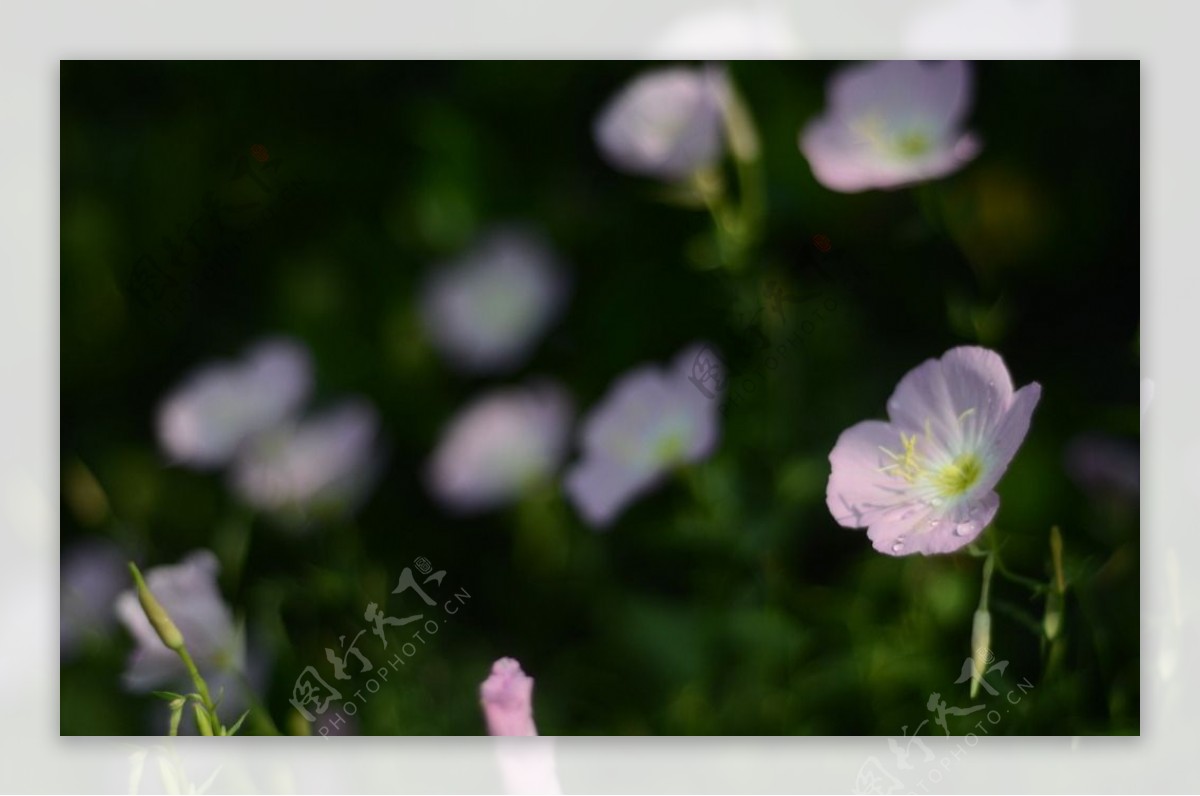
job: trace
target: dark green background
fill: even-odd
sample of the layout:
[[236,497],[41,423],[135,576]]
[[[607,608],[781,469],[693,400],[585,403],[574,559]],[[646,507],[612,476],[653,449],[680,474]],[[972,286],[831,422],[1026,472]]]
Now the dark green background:
[[[268,707],[286,731],[291,684],[308,663],[326,673],[323,648],[360,629],[364,603],[385,597],[402,568],[425,555],[473,600],[358,713],[360,733],[481,734],[477,688],[495,657],[513,654],[536,680],[536,719],[543,734],[898,734],[924,720],[930,691],[967,706],[966,685],[953,685],[968,652],[981,563],[968,555],[892,558],[873,552],[863,532],[838,528],[823,505],[828,453],[844,427],[883,414],[886,398],[907,369],[960,343],[983,343],[1002,353],[1018,385],[1038,380],[1045,389],[1026,442],[1003,481],[995,530],[1010,569],[1046,581],[1049,527],[1062,527],[1069,583],[1063,659],[1051,668],[1037,629],[1044,602],[999,576],[993,584],[993,648],[1010,666],[997,683],[1036,685],[992,734],[1138,733],[1139,725],[1139,525],[1137,499],[1085,493],[1064,472],[1063,447],[1078,433],[1096,430],[1138,443],[1139,71],[1138,63],[978,63],[972,127],[984,140],[982,155],[955,176],[908,190],[842,195],[818,186],[796,145],[799,128],[822,108],[830,63],[733,63],[729,70],[760,127],[768,202],[767,228],[748,268],[722,283],[700,269],[712,244],[708,215],[663,202],[661,185],[616,173],[597,154],[589,130],[603,102],[646,65],[555,63],[63,63],[61,87],[61,456],[65,468],[82,461],[104,489],[113,514],[95,523],[64,499],[62,548],[85,536],[111,536],[144,565],[172,563],[188,550],[210,546],[223,560],[222,590],[269,655]],[[720,348],[746,398],[726,410],[720,451],[633,506],[606,535],[589,531],[560,495],[536,495],[518,507],[469,520],[451,519],[432,502],[417,477],[449,416],[483,390],[539,373],[560,379],[586,411],[618,375],[643,361],[663,361],[701,337]],[[371,499],[353,521],[296,538],[240,507],[219,477],[165,466],[152,432],[155,404],[192,366],[238,352],[265,333],[293,334],[314,351],[320,399],[363,393],[381,409],[391,456]],[[543,230],[574,271],[575,291],[564,318],[519,372],[503,379],[463,379],[447,369],[419,334],[413,291],[427,267],[458,252],[493,222],[523,221]],[[62,668],[61,732],[68,734],[165,732],[150,696],[124,694],[118,678],[131,643],[123,631]],[[151,261],[178,285],[159,301],[138,295],[137,270]],[[206,198],[224,208],[243,206],[225,233],[206,221]],[[812,332],[768,361],[756,340],[791,340],[806,319]],[[784,302],[782,319],[767,298],[776,287],[813,301]],[[828,255],[813,247],[818,233],[833,242]],[[951,729],[966,733],[974,719],[951,719]],[[266,164],[250,157],[252,145],[266,147]]]

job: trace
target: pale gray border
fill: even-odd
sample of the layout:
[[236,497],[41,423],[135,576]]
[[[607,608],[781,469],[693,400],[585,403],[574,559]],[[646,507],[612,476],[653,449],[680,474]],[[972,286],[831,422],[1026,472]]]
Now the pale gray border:
[[[163,789],[157,761],[174,755],[193,784],[221,769],[210,792],[473,792],[501,787],[492,744],[486,739],[248,739],[217,745],[183,740],[168,748],[160,740],[62,740],[57,736],[58,320],[58,62],[59,58],[300,57],[636,57],[641,55],[855,57],[899,56],[1141,58],[1144,90],[1144,375],[1152,380],[1154,397],[1144,420],[1143,738],[989,739],[957,758],[932,792],[1147,792],[1197,789],[1190,720],[1200,698],[1187,675],[1198,661],[1192,627],[1198,586],[1186,570],[1200,543],[1192,502],[1200,492],[1200,378],[1197,374],[1197,193],[1200,140],[1194,75],[1200,73],[1194,5],[1067,0],[930,0],[926,2],[692,2],[685,0],[354,2],[208,0],[187,4],[122,1],[7,3],[0,7],[0,186],[0,530],[0,701],[5,717],[0,723],[0,788],[29,792],[129,792],[131,757],[148,756],[142,793]],[[567,792],[849,792],[866,757],[887,754],[883,739],[563,739],[557,741],[558,769]],[[679,22],[696,12],[710,13],[708,20]],[[954,748],[932,740],[940,756]]]

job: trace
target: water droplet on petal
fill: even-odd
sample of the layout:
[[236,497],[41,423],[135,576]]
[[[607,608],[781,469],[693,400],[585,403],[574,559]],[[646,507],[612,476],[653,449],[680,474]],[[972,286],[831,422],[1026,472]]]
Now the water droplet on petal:
[[955,535],[960,536],[965,536],[974,531],[975,525],[971,522],[961,522],[956,525],[954,531]]
[[929,525],[931,528],[935,528],[939,526],[940,524],[940,520],[934,519],[929,521]]
[[898,541],[893,544],[891,548],[892,552],[899,552],[903,549],[903,545],[902,541]]
[[929,502],[930,506],[936,507],[941,505],[942,501],[940,498],[932,498]]

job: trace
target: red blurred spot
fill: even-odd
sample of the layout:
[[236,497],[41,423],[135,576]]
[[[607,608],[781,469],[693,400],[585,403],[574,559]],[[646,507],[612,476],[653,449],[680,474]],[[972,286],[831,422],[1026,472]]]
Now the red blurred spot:
[[833,246],[831,240],[826,234],[817,234],[812,237],[813,245],[822,252],[829,252]]
[[255,144],[250,149],[251,156],[260,163],[266,162],[269,158],[269,154],[266,148],[260,144]]

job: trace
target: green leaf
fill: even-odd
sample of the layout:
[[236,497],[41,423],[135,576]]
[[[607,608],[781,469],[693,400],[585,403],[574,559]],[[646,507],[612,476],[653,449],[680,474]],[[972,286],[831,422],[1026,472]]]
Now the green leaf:
[[251,711],[248,708],[227,731],[227,735],[235,735]]

